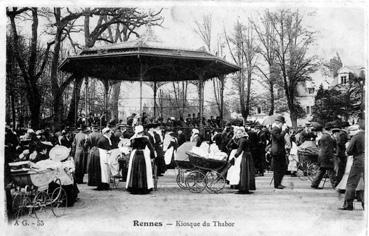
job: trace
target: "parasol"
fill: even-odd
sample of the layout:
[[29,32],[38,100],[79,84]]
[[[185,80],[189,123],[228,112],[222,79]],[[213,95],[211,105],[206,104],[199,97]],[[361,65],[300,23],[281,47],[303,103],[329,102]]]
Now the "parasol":
[[280,115],[270,115],[272,116],[268,116],[263,119],[262,124],[263,126],[267,126],[271,125],[275,122],[276,118]]

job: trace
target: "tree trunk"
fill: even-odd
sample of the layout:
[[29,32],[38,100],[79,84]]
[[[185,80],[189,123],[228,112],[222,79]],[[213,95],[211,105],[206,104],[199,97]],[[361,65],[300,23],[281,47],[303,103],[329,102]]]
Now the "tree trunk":
[[[53,55],[51,69],[51,75],[50,75],[52,91],[55,96],[54,97],[53,106],[54,116],[53,121],[54,119],[54,130],[55,128],[59,129],[62,123],[63,117],[63,107],[62,94],[58,85],[58,77],[57,79],[59,57],[61,44],[61,30],[59,29],[58,28],[55,38],[54,52]],[[59,17],[60,15],[60,9],[58,9],[59,11]]]
[[13,121],[12,127],[14,131],[16,127],[16,119],[15,104],[15,98],[13,90],[11,95],[10,93],[11,100],[11,104],[12,116],[12,123]]
[[248,73],[247,83],[247,87],[246,104],[245,113],[245,117],[244,118],[246,122],[247,120],[247,118],[250,113],[250,95],[251,87],[251,83],[252,75],[250,70]]
[[185,114],[186,103],[187,99],[187,91],[188,81],[182,81],[182,96],[183,94],[182,99],[182,114]]
[[[225,78],[226,77],[222,76],[218,79],[220,79],[220,86],[221,84],[220,89],[220,120],[222,121],[222,125],[223,125],[224,109],[224,82],[225,84],[224,80]],[[224,126],[220,127],[223,128],[223,127]]]
[[[294,95],[292,89],[291,90],[289,93],[290,94],[286,94],[288,104],[289,112],[290,110],[290,115],[292,126],[295,130],[297,127],[297,116],[296,111],[294,105],[294,101],[293,97]],[[287,95],[290,95],[290,97],[288,96]]]
[[240,104],[241,114],[245,122],[247,120],[247,116],[245,102],[245,93],[244,82],[243,75],[244,74],[240,73],[240,77],[239,82],[240,80],[239,87],[239,94]]
[[53,126],[54,130],[58,130],[62,128],[63,120],[63,114],[64,106],[62,94],[64,93],[58,93],[54,98],[53,104],[54,116],[54,122]]
[[273,115],[274,113],[274,98],[275,100],[274,95],[274,85],[271,81],[270,84],[270,88],[269,86],[270,96],[270,104],[271,106],[269,112],[269,116]]
[[154,83],[153,93],[154,101],[154,105],[153,103],[154,107],[154,118],[156,118],[157,114],[157,105],[156,101],[157,93],[157,85],[155,81]]
[[[218,86],[217,82],[220,83],[220,82],[215,80],[217,79],[215,78],[212,79],[213,85],[213,90],[215,101],[220,115],[221,111],[221,107],[219,99],[220,101],[220,95],[218,91],[219,89],[219,84]],[[221,79],[219,78],[218,78],[219,80]]]
[[295,111],[290,111],[290,115],[292,126],[295,130],[297,127],[297,114],[295,114]]
[[40,127],[40,115],[41,99],[38,91],[36,87],[36,85],[34,85],[32,89],[33,91],[34,92],[28,95],[28,100],[29,106],[31,113],[31,127],[34,129],[39,129]]
[[203,134],[204,134],[203,123],[203,115],[204,95],[204,87],[203,76],[201,75],[199,75],[198,87],[199,97],[199,111],[200,115],[199,124],[200,133]]
[[[82,85],[83,79],[83,77],[77,77],[74,82],[73,92],[71,102],[69,108],[69,112],[67,118],[68,122],[70,122],[70,126],[72,124],[76,124],[76,117],[78,114],[77,109],[78,111],[78,106],[80,98],[80,90]],[[71,122],[72,121],[74,122]]]
[[109,105],[110,103],[110,117],[117,117],[118,119],[119,111],[119,99],[121,84],[121,82],[118,82],[112,86],[112,93],[111,95]]

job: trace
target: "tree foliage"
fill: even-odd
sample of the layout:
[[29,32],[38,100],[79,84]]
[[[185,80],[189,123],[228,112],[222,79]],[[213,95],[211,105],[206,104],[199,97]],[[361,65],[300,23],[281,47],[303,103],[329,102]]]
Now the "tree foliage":
[[238,90],[239,96],[239,100],[241,112],[243,119],[246,120],[250,113],[250,106],[251,84],[254,78],[257,65],[257,49],[256,40],[254,34],[254,30],[250,24],[244,25],[239,22],[237,22],[234,27],[234,32],[232,37],[225,35],[228,48],[230,52],[231,56],[233,60],[237,65],[241,67],[241,70],[233,81],[236,89]]
[[283,9],[274,12],[266,11],[264,17],[268,20],[276,35],[273,45],[276,57],[275,64],[277,65],[280,72],[279,78],[282,82],[285,93],[293,127],[297,127],[297,119],[301,110],[300,106],[296,100],[298,83],[311,80],[310,74],[317,70],[318,62],[317,57],[308,55],[310,47],[314,41],[314,33],[303,26],[303,17],[298,10],[294,11]]
[[[24,82],[24,90],[18,89],[25,93],[26,101],[31,118],[31,126],[37,129],[40,125],[41,114],[46,114],[53,117],[54,128],[59,128],[64,122],[65,115],[64,102],[70,103],[67,119],[73,121],[78,110],[79,101],[83,78],[77,74],[71,76],[58,71],[58,66],[67,54],[63,52],[63,46],[70,46],[76,54],[85,47],[93,47],[97,42],[114,43],[128,40],[131,35],[139,36],[138,29],[145,25],[162,25],[161,10],[154,12],[150,10],[142,10],[135,8],[73,8],[19,8],[13,7],[6,10],[9,21],[8,44],[7,48],[9,57],[7,63],[12,64],[7,66],[7,85],[12,87],[10,100],[15,98],[14,90],[18,90],[14,82],[20,75]],[[31,22],[30,32],[29,36],[18,29],[23,19]],[[74,37],[81,32],[85,37],[83,43],[78,42]],[[69,86],[74,81],[72,93],[65,93]],[[40,24],[40,17],[47,20],[45,25]],[[97,19],[96,24],[92,27],[92,18]],[[83,24],[77,24],[82,17],[84,17]],[[49,41],[45,45],[42,45],[46,37]],[[111,96],[117,101],[120,96]],[[64,98],[69,94],[69,99]]]
[[364,93],[365,75],[356,75],[350,72],[349,76],[349,80],[347,84],[337,84],[333,89],[324,90],[321,85],[319,89],[315,98],[315,104],[312,109],[313,120],[323,123],[335,120],[343,120],[347,121],[351,117],[359,116],[364,110]]

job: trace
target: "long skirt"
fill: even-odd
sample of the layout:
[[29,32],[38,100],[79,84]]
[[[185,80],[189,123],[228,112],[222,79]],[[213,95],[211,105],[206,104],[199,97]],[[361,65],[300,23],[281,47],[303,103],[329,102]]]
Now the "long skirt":
[[92,147],[89,153],[88,172],[88,186],[99,186],[101,183],[101,170],[99,153],[99,149],[96,147]]
[[149,152],[148,150],[142,151],[144,150],[133,150],[130,158],[127,177],[126,186],[126,190],[134,194],[145,194],[150,192],[154,188],[153,181],[153,176],[151,162]]
[[[348,179],[351,169],[353,162],[353,158],[352,156],[348,156],[346,164],[346,167],[344,175],[341,180],[339,184],[336,186],[336,190],[342,190],[340,191],[346,190],[346,187]],[[364,189],[365,184],[364,183],[364,177],[363,175],[360,179],[358,186],[356,189],[356,191],[363,191]]]
[[82,148],[78,148],[76,151],[74,160],[75,162],[75,170],[76,182],[79,183],[83,183],[83,177],[86,171],[86,159],[84,150]]
[[241,158],[240,173],[239,191],[242,192],[247,192],[250,190],[256,190],[255,181],[255,169],[254,165],[253,158],[250,152],[243,152],[243,155],[238,158]]
[[100,152],[98,148],[96,147],[92,147],[89,153],[88,162],[88,186],[97,186],[99,190],[108,189],[109,189],[109,183],[102,183],[101,179],[101,169]]
[[157,158],[156,156],[155,162],[157,166],[158,170],[157,169],[158,174],[164,174],[167,168],[166,167],[164,157],[164,152],[162,148],[156,148]]

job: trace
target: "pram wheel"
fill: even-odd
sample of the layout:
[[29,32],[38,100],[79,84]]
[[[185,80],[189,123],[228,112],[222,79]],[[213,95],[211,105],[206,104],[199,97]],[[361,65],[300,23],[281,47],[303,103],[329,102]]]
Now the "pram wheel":
[[67,196],[66,191],[61,187],[55,188],[51,195],[51,209],[54,216],[60,216],[64,215],[66,207],[67,207]]
[[12,203],[12,207],[13,215],[15,218],[15,219],[19,219],[22,215],[23,216],[30,214],[30,210],[31,202],[30,198],[27,195],[23,194],[16,194],[13,199]]
[[216,171],[211,171],[206,174],[206,188],[208,192],[217,193],[218,193],[224,188],[225,184],[225,180],[223,176]]
[[197,193],[199,193],[203,191],[206,187],[206,176],[201,172],[196,170],[190,172],[185,179],[185,183],[190,192]]
[[35,196],[32,202],[32,206],[30,206],[30,214],[34,214],[34,216],[38,219],[45,218],[43,219],[48,218],[49,215],[47,214],[46,213],[47,204],[49,200],[49,197],[47,193],[43,191],[39,191]]
[[319,167],[316,163],[307,163],[307,178],[312,182],[318,171]]
[[188,189],[185,182],[185,171],[179,169],[178,172],[177,176],[176,177],[176,182],[177,184],[180,188],[185,190]]

